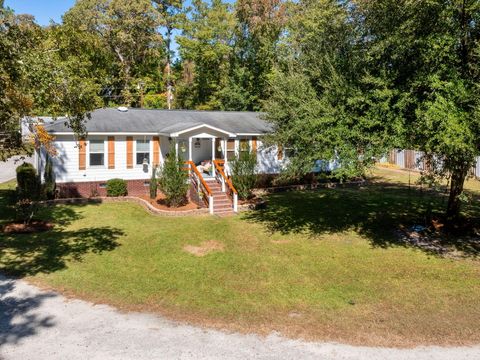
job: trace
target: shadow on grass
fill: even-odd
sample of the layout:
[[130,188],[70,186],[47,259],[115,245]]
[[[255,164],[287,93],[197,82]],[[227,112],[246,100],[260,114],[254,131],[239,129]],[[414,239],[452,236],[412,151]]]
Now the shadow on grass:
[[0,346],[7,344],[16,344],[23,338],[35,335],[40,329],[55,326],[54,320],[51,316],[47,316],[36,314],[35,311],[46,299],[57,296],[52,293],[12,295],[15,289],[15,282],[0,275]]
[[[313,237],[323,234],[336,233],[353,230],[366,238],[374,247],[411,246],[399,238],[397,231],[401,226],[426,225],[429,215],[443,212],[447,200],[442,194],[424,191],[398,183],[381,183],[352,188],[323,189],[315,191],[296,191],[270,195],[268,199],[268,205],[265,209],[245,213],[244,218],[249,221],[263,224],[270,231],[284,234],[299,233],[304,233]],[[452,251],[462,251],[466,257],[480,257],[480,242],[476,239],[472,241],[449,237],[443,237],[441,245],[447,247]],[[480,208],[477,200],[465,208],[465,214],[470,217],[478,216]],[[423,249],[428,252],[436,252]]]
[[[35,218],[52,222],[55,226],[52,231],[24,234],[10,234],[0,233],[0,271],[6,274],[19,277],[33,275],[40,273],[49,273],[63,269],[67,266],[68,261],[81,261],[86,253],[99,253],[112,250],[119,246],[118,239],[124,234],[122,230],[108,226],[102,227],[91,227],[75,230],[71,230],[66,227],[73,222],[80,219],[81,215],[78,210],[82,205],[66,206],[60,205],[58,206],[44,206],[39,211]],[[0,225],[14,220],[14,212],[12,206],[12,190],[1,189],[0,194]]]

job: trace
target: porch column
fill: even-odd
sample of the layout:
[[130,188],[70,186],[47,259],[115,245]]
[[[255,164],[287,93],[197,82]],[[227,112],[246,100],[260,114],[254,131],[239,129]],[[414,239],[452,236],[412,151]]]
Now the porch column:
[[215,159],[215,139],[217,138],[212,138],[212,172],[213,176],[216,176],[215,168],[215,164],[213,162]]
[[224,158],[225,163],[227,163],[227,147],[228,141],[227,139],[223,139],[222,142],[223,144]]
[[216,172],[214,163],[213,162],[215,159],[215,148],[216,138],[212,138],[211,140],[212,144],[212,173],[214,177],[216,176]]
[[189,137],[188,141],[189,153],[189,161],[192,161],[192,137]]
[[178,158],[179,155],[179,149],[178,138],[176,137],[174,138],[175,142],[175,151]]

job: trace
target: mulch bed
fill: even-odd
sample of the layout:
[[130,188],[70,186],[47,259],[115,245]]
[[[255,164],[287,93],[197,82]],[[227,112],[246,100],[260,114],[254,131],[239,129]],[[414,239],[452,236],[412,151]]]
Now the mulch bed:
[[33,221],[28,224],[20,223],[12,223],[4,225],[2,232],[7,234],[24,233],[31,233],[42,232],[47,231],[53,229],[54,225],[53,223],[42,221]]
[[142,199],[145,200],[151,204],[153,206],[158,209],[168,211],[186,211],[199,209],[200,207],[196,204],[192,202],[188,202],[185,204],[176,208],[169,207],[166,203],[164,197],[161,193],[160,195],[158,195],[156,199],[151,199],[148,195],[138,196]]

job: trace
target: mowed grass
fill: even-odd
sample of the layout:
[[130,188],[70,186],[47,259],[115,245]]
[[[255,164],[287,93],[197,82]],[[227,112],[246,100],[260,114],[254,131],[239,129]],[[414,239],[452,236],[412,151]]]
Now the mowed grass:
[[[389,170],[379,170],[374,174],[376,183],[359,188],[325,189],[313,192],[293,192],[270,195],[267,209],[234,217],[220,218],[208,216],[172,218],[151,216],[137,205],[124,203],[77,206],[59,206],[43,210],[42,217],[55,219],[59,225],[51,232],[32,235],[0,235],[0,270],[61,291],[68,295],[117,306],[126,310],[158,312],[170,318],[213,327],[266,334],[278,330],[286,336],[384,346],[411,346],[421,344],[470,344],[480,342],[480,262],[477,254],[470,248],[464,259],[447,259],[398,244],[393,232],[400,224],[414,224],[427,208],[440,209],[445,200],[440,196],[408,188],[400,177],[404,174]],[[186,245],[198,245],[211,240],[224,244],[224,249],[199,258],[183,250]],[[10,221],[4,198],[10,193],[3,184],[0,203],[2,222]],[[477,204],[473,202],[465,208],[468,215],[479,214]]]

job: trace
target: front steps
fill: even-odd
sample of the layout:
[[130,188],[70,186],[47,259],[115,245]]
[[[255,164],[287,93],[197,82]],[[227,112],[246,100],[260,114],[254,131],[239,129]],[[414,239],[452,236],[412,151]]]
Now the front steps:
[[220,184],[214,179],[210,180],[205,179],[212,192],[213,198],[213,213],[216,215],[222,216],[226,215],[230,215],[234,214],[232,202],[226,193],[222,192],[222,188]]

